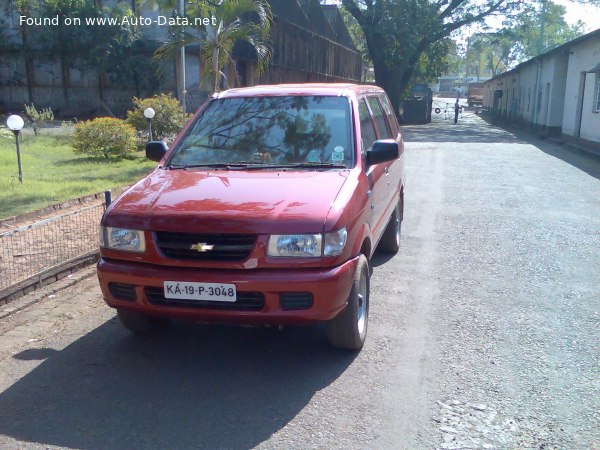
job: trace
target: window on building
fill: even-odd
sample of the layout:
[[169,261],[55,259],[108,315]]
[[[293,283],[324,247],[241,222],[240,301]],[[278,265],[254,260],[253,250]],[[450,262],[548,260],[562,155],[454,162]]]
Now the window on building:
[[595,107],[594,112],[600,112],[600,74],[596,74],[596,90]]

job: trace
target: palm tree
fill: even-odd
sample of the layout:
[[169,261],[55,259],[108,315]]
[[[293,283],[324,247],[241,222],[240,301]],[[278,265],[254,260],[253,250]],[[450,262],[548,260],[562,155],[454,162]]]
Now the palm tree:
[[[268,41],[272,17],[270,7],[266,0],[223,0],[219,3],[206,0],[189,6],[186,15],[192,25],[174,31],[169,40],[156,51],[156,58],[160,60],[172,60],[183,46],[198,44],[200,49],[201,75],[200,84],[204,80],[210,80],[212,92],[217,92],[221,78],[223,74],[222,69],[233,62],[232,54],[235,43],[241,41],[251,45],[257,56],[257,71],[259,75],[268,65],[271,53]],[[209,23],[193,26],[195,17],[210,18]]]

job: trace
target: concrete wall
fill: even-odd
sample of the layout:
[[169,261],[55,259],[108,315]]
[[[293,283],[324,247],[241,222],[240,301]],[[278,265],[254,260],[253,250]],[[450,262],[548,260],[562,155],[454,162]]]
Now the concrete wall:
[[[145,89],[138,83],[128,79],[123,82],[112,81],[109,75],[101,77],[93,70],[83,70],[73,67],[68,68],[68,87],[63,89],[63,71],[60,64],[20,52],[14,53],[5,52],[0,55],[0,113],[21,113],[25,104],[34,103],[38,109],[51,106],[56,118],[71,119],[110,115],[123,116],[132,105],[131,101],[134,96],[145,97],[161,92],[168,92],[180,97],[181,77],[175,61],[163,65],[162,76]],[[273,6],[274,22],[271,35],[273,51],[270,67],[259,77],[255,76],[256,65],[252,58],[238,56],[237,61],[243,62],[244,80],[236,80],[234,67],[224,68],[230,87],[262,83],[305,82],[359,82],[361,74],[361,57],[344,31],[337,11],[329,11],[329,16],[337,21],[337,33],[332,27],[317,0],[302,0],[303,7],[295,0],[270,0]],[[197,44],[186,47],[186,108],[189,113],[195,111],[207,98],[206,86],[200,86],[200,67]],[[16,9],[13,0],[0,0],[0,14],[7,26],[6,30],[12,42],[19,43],[21,38]],[[143,26],[145,47],[144,58],[150,62],[154,50],[165,36],[166,27]],[[145,18],[156,18],[159,12],[146,8],[138,12]],[[117,0],[102,0],[102,5],[113,5]]]
[[[600,111],[595,110],[600,72],[600,29],[534,59],[521,64],[514,69],[485,82],[484,108],[489,109],[496,120],[521,123],[541,131],[548,135],[576,138],[600,147]],[[537,92],[535,86],[539,70],[539,82]],[[502,98],[497,94],[501,92]]]
[[567,83],[565,94],[565,106],[563,116],[563,134],[572,137],[600,143],[600,112],[595,111],[595,104],[597,84],[599,75],[590,71],[600,66],[600,35],[572,48],[569,58],[569,65],[566,77]]

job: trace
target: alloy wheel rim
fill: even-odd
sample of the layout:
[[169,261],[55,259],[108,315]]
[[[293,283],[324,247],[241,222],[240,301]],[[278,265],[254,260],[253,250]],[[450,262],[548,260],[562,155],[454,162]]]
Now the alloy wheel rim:
[[359,288],[357,296],[358,303],[357,320],[357,325],[358,331],[361,336],[365,333],[366,329],[367,317],[367,286],[366,277],[362,275],[359,282]]

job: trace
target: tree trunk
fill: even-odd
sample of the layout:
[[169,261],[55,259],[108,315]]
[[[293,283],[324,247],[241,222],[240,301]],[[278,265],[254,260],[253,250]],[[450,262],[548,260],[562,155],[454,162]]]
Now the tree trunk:
[[[29,38],[26,26],[22,26],[20,27],[23,44],[25,48],[24,54],[26,73],[27,84],[29,104],[33,104],[33,88],[35,84],[35,74],[34,69],[33,60],[28,54],[30,53],[29,46]],[[29,12],[26,10],[24,13],[29,17]]]
[[29,103],[34,104],[33,92],[33,88],[35,85],[35,77],[34,66],[32,58],[26,57],[25,58],[26,75]]
[[215,48],[213,51],[212,60],[212,86],[213,92],[217,92],[218,90],[218,80],[219,72],[218,74],[219,69],[218,64],[219,53],[219,49]]
[[105,81],[106,76],[105,72],[101,71],[98,75],[98,82],[99,98],[104,101],[104,95]]
[[399,115],[399,108],[401,103],[402,95],[406,87],[406,82],[402,82],[403,77],[404,79],[403,73],[397,73],[387,67],[386,60],[382,52],[376,51],[371,53],[375,77],[376,84],[385,90],[392,104],[395,114]]
[[69,101],[68,94],[68,90],[70,86],[70,76],[68,63],[63,55],[60,59],[62,75],[63,94],[65,101],[65,106],[68,106]]

